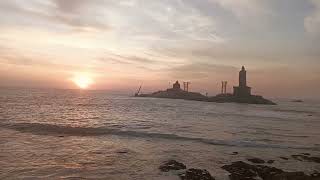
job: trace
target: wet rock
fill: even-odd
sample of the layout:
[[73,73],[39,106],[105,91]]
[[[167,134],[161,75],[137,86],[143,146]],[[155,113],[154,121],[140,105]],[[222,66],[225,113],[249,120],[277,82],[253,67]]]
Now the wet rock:
[[222,166],[222,168],[232,174],[229,176],[231,180],[236,180],[247,179],[252,178],[257,176],[256,167],[253,165],[251,165],[241,161],[238,161],[234,162],[230,165],[226,165]]
[[230,176],[229,174],[229,179],[232,180],[258,180],[256,178],[250,177],[243,177],[239,174],[231,174]]
[[268,160],[267,163],[270,164],[274,163],[274,160]]
[[318,163],[320,163],[320,157],[308,157],[307,159],[310,161]]
[[299,154],[301,155],[291,155],[291,157],[297,160],[301,161],[305,160],[306,161],[318,163],[320,163],[320,157],[312,157],[307,155],[303,155]]
[[300,153],[303,155],[310,156],[312,154],[308,153]]
[[288,160],[290,158],[284,157],[279,157],[284,160]]
[[190,169],[189,169],[185,172],[179,175],[182,180],[215,180],[207,170],[203,169],[196,169],[192,168]]
[[251,180],[255,179],[270,180],[320,180],[320,173],[316,172],[310,175],[307,175],[303,172],[286,172],[280,169],[273,167],[262,165],[251,165],[241,161],[236,161],[238,162],[234,162],[230,165],[226,165],[221,168],[224,169],[231,173],[229,176],[230,180]]
[[278,174],[284,172],[280,169],[279,169],[272,167],[260,165],[251,165],[247,163],[240,161],[236,161],[238,162],[234,162],[230,165],[221,166],[223,167],[221,168],[227,170],[227,171],[232,174],[228,177],[232,180],[243,180],[256,179],[258,176],[265,180],[266,180],[272,177],[276,174]]
[[277,174],[273,176],[270,180],[311,180],[311,177],[307,175],[302,172],[282,172],[284,173]]
[[256,166],[257,170],[256,168],[257,173],[262,179],[267,180],[271,179],[274,175],[279,174],[283,172],[282,170],[274,167],[259,165]]
[[237,155],[239,153],[237,152],[232,152],[231,156],[232,155]]
[[318,179],[316,178],[320,179],[320,173],[319,172],[315,172],[310,175],[312,179]]
[[291,155],[292,158],[296,160],[302,161],[304,159],[304,155]]
[[65,137],[63,135],[59,135],[58,137]]
[[167,172],[171,170],[177,170],[186,169],[186,165],[185,165],[182,163],[178,162],[174,160],[170,160],[166,162],[159,167],[160,170],[164,172]]
[[262,159],[258,158],[251,158],[247,159],[248,161],[253,162],[251,163],[262,164],[266,162]]

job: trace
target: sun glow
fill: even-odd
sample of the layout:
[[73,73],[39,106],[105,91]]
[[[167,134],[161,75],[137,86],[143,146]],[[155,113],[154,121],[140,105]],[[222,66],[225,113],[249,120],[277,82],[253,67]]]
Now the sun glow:
[[74,76],[74,78],[72,80],[79,88],[84,89],[88,88],[92,83],[94,81],[89,77],[91,76],[85,75],[81,74],[83,75],[78,75]]

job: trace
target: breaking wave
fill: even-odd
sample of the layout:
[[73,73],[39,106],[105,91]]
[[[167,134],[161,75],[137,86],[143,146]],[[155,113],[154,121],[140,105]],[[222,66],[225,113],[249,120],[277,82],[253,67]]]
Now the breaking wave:
[[144,138],[173,140],[186,141],[192,141],[212,145],[229,146],[242,147],[265,148],[291,149],[312,150],[319,151],[320,147],[292,146],[288,146],[273,144],[265,144],[253,142],[245,141],[237,141],[219,140],[202,138],[194,137],[189,137],[181,136],[174,134],[156,133],[139,131],[135,131],[116,129],[104,127],[80,127],[64,126],[51,124],[29,123],[15,123],[11,124],[7,123],[0,123],[0,127],[4,128],[18,131],[22,133],[29,133],[37,135],[53,135],[76,136],[94,136],[113,135],[125,137]]

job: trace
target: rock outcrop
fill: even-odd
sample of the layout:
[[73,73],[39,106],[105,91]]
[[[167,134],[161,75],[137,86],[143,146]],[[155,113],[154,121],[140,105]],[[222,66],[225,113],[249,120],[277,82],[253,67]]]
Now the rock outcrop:
[[320,177],[319,173],[314,173],[311,175],[307,175],[303,172],[287,172],[277,168],[263,165],[253,165],[240,161],[236,161],[238,162],[234,162],[230,165],[226,165],[222,166],[222,170],[223,168],[231,174],[229,176],[230,180],[254,180],[258,179],[269,180],[319,180],[320,178]]
[[224,103],[231,102],[238,103],[255,104],[262,104],[271,105],[275,105],[277,104],[269,100],[262,97],[263,96],[252,95],[245,97],[238,97],[231,94],[221,94],[213,97],[209,97],[209,101],[212,102]]
[[180,179],[183,180],[215,180],[207,170],[203,169],[199,169],[191,168],[186,170],[186,165],[185,165],[182,163],[178,162],[175,160],[171,160],[164,162],[164,164],[160,165],[159,169],[163,172],[176,171],[182,171],[179,175]]
[[207,97],[199,93],[194,92],[190,92],[184,91],[180,89],[181,90],[166,89],[168,90],[163,91],[159,91],[149,94],[141,94],[137,96],[140,97],[147,97],[162,98],[179,99],[191,100],[202,101],[206,101],[208,100]]
[[247,159],[248,161],[253,162],[251,163],[262,164],[266,162],[262,159],[258,158],[251,158]]
[[185,165],[182,163],[178,162],[174,160],[170,160],[166,162],[159,167],[160,170],[164,172],[167,172],[171,170],[179,170],[186,169],[186,165]]
[[179,175],[182,180],[215,180],[207,170],[203,169],[196,169],[192,168],[190,169],[189,169],[185,172]]
[[264,98],[261,96],[251,95],[247,97],[240,97],[234,96],[231,94],[227,94],[219,95],[211,97],[208,97],[196,92],[189,92],[182,90],[177,90],[170,89],[163,91],[159,91],[149,94],[140,94],[135,96],[138,97],[147,97],[160,98],[181,99],[189,100],[202,101],[212,102],[223,103],[238,103],[255,104],[276,105],[276,103]]

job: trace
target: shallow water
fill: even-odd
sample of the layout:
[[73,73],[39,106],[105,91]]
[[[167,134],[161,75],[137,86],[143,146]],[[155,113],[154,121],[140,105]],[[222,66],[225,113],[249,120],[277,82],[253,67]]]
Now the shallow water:
[[[55,179],[59,178],[72,179],[169,179],[179,179],[173,173],[160,173],[158,167],[163,160],[176,159],[184,163],[189,167],[205,168],[218,179],[227,179],[228,173],[219,167],[237,160],[244,160],[249,157],[260,157],[267,160],[272,159],[276,160],[273,166],[293,171],[300,170],[310,173],[320,169],[319,163],[297,161],[292,159],[284,160],[278,157],[307,152],[319,157],[320,143],[320,102],[314,101],[307,101],[302,103],[274,100],[279,104],[274,106],[237,104],[231,103],[226,104],[168,99],[139,98],[111,95],[102,91],[13,89],[0,89],[0,179]],[[233,151],[238,151],[239,155],[231,155]]]

